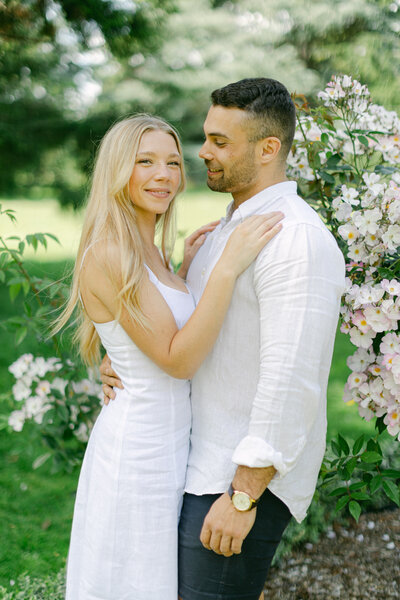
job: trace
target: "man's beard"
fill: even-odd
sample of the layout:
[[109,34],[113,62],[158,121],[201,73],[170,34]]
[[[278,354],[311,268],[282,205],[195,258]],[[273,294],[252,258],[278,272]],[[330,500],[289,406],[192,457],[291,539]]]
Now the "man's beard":
[[207,179],[207,186],[212,190],[218,192],[233,193],[240,190],[253,182],[256,176],[257,171],[254,159],[254,152],[252,152],[251,156],[247,156],[246,159],[240,159],[230,166],[229,173],[224,170],[222,176],[217,179]]

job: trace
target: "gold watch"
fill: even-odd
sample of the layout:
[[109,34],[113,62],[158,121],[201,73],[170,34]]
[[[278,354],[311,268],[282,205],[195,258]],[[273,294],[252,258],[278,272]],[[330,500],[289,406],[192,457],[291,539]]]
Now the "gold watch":
[[241,512],[246,512],[251,510],[257,506],[259,499],[256,500],[247,493],[242,491],[234,490],[231,483],[228,490],[228,493],[230,497],[233,505],[235,509]]

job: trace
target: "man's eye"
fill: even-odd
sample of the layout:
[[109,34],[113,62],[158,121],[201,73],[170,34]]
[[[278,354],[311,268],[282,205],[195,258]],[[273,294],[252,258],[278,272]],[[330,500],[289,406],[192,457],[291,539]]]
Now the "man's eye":
[[226,145],[226,143],[224,142],[220,142],[216,141],[214,142],[217,147],[222,147]]

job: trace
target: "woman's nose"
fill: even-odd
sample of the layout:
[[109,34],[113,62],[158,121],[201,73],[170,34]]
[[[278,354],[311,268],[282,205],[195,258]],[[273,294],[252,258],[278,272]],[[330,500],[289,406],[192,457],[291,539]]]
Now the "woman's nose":
[[169,179],[170,173],[167,164],[163,163],[159,163],[155,176],[156,179]]

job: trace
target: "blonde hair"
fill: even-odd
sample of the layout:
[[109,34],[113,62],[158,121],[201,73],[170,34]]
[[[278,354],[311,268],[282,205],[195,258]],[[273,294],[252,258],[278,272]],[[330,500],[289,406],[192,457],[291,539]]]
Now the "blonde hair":
[[[80,242],[74,269],[69,300],[60,316],[56,319],[52,334],[64,327],[76,309],[77,317],[74,323],[78,326],[72,339],[78,344],[81,356],[87,364],[94,364],[100,360],[100,339],[90,318],[83,309],[79,295],[79,279],[81,267],[86,250],[97,241],[115,241],[120,264],[120,278],[118,282],[118,319],[123,308],[127,310],[132,319],[144,327],[148,326],[147,320],[139,304],[137,292],[145,271],[143,246],[137,226],[135,212],[129,191],[129,183],[142,135],[148,131],[164,131],[174,138],[181,158],[181,179],[177,194],[184,190],[185,184],[185,177],[181,144],[177,133],[173,127],[160,118],[144,114],[138,114],[122,120],[113,125],[103,138],[99,147],[93,172],[91,189],[87,205]],[[175,238],[175,197],[165,213],[157,216],[157,228],[161,230],[161,251],[165,265],[168,269]],[[116,283],[111,268],[108,276]],[[106,253],[108,244],[103,244]]]

